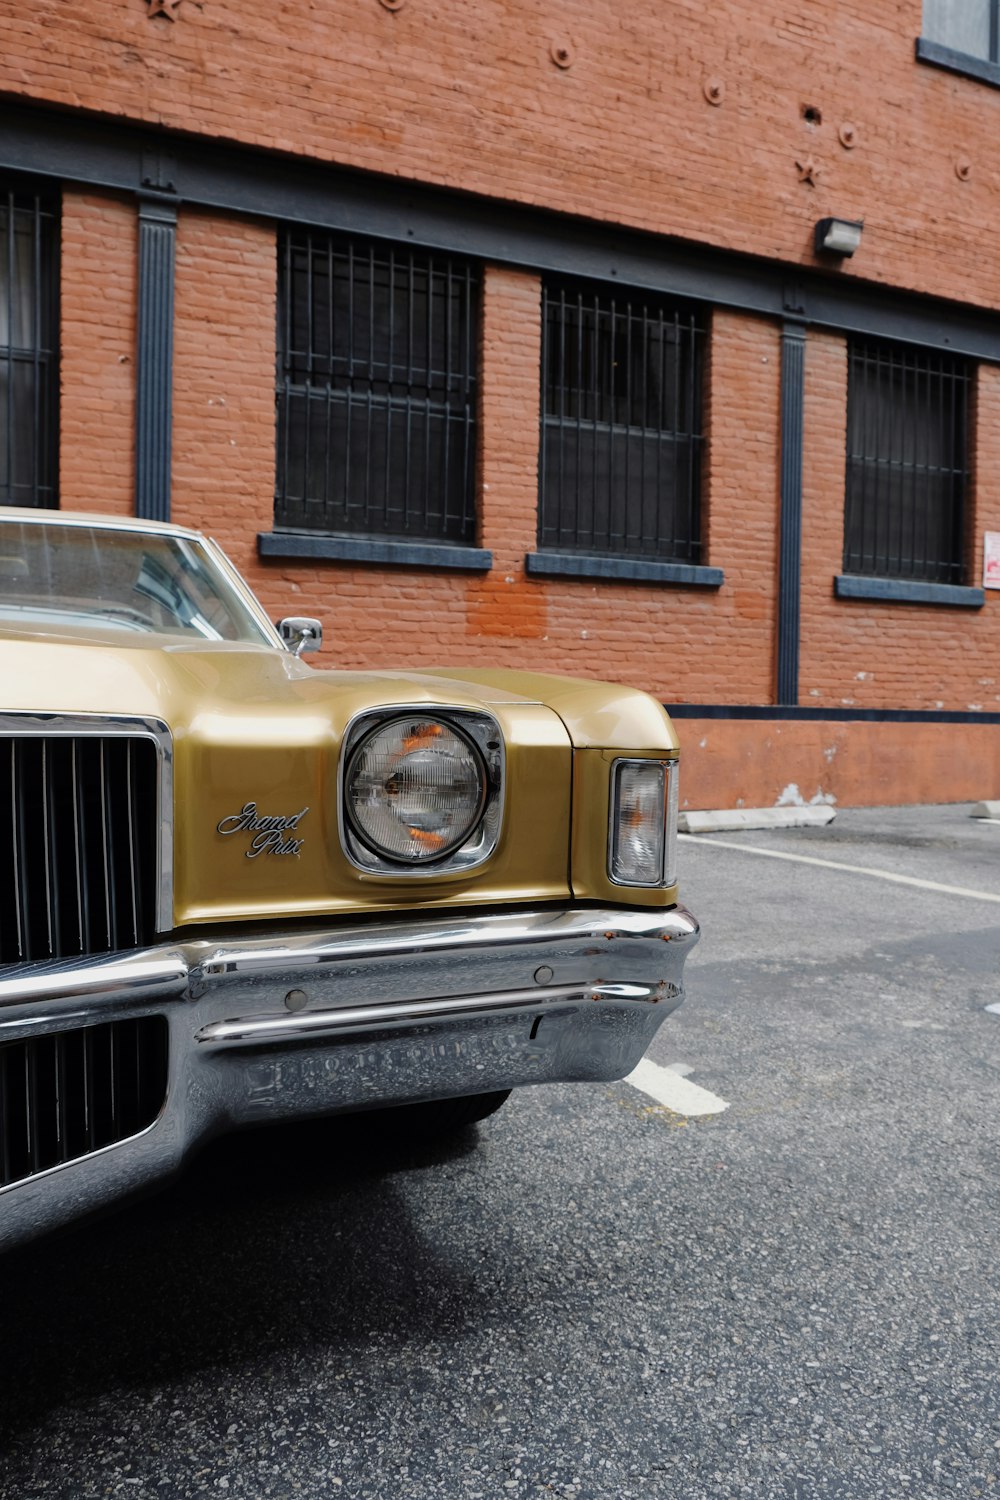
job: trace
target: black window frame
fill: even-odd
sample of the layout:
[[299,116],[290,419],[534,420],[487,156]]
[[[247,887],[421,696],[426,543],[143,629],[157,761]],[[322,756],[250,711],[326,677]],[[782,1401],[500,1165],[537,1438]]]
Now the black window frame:
[[365,560],[449,565],[488,566],[488,555],[475,552],[477,522],[476,483],[482,288],[482,265],[470,257],[321,228],[284,225],[278,238],[275,530],[266,547],[274,555],[291,550]]
[[989,57],[963,51],[946,43],[920,36],[916,43],[917,60],[1000,87],[1000,0],[989,0],[990,17]]
[[542,281],[542,334],[537,553],[529,557],[529,571],[700,583],[718,586],[722,573],[703,567],[702,469],[704,464],[708,311],[702,304],[650,290],[547,274]]
[[[6,339],[0,347],[0,395],[0,505],[55,509],[59,504],[59,336],[60,194],[50,186],[11,174],[0,176],[0,326],[6,325]],[[28,265],[27,307],[16,311],[25,280],[18,280],[14,267]],[[28,257],[17,254],[17,245],[28,236]]]
[[856,335],[848,338],[848,358],[843,555],[844,573],[856,579],[879,580],[896,585],[943,585],[958,589],[965,585],[969,562],[968,538],[975,362],[946,351]]

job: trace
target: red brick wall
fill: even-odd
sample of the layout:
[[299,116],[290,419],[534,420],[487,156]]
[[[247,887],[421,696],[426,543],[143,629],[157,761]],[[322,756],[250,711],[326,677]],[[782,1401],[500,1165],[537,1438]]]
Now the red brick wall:
[[[245,445],[247,475],[258,487],[240,497],[226,420],[207,407],[211,390],[241,391],[249,364],[267,346],[268,381],[274,364],[273,250],[270,301],[263,288],[212,301],[213,262],[196,271],[191,255],[179,259],[175,453],[175,516],[212,529],[252,581],[273,616],[297,611],[322,618],[327,642],[322,659],[351,669],[392,661],[412,667],[464,663],[528,668],[635,683],[665,700],[767,702],[772,694],[776,525],[779,334],[768,321],[719,312],[714,319],[709,387],[710,444],[704,471],[709,518],[707,560],[726,570],[723,590],[590,580],[527,578],[523,558],[536,548],[540,379],[540,281],[532,275],[487,267],[483,295],[478,493],[481,544],[493,551],[493,569],[484,576],[341,563],[257,562],[253,543],[257,530],[270,530],[273,465],[273,388],[264,380],[255,408],[262,430]],[[190,276],[206,301],[196,321],[190,321],[184,284]],[[216,522],[198,497],[198,483],[205,494],[220,488]],[[210,326],[235,324],[223,344],[206,337]],[[245,346],[238,329],[241,317],[251,325]],[[211,410],[218,437],[204,431]],[[187,503],[181,471],[190,475]],[[189,226],[180,238],[194,248]],[[207,462],[207,483],[198,478]]]
[[683,719],[676,722],[681,744],[680,800],[684,809],[753,808],[827,802],[842,806],[874,806],[903,803],[976,801],[1000,798],[1000,730],[992,725],[929,723]]
[[[862,249],[841,272],[1000,307],[1000,259],[994,254],[994,155],[1000,117],[1000,92],[915,62],[913,45],[921,27],[921,0],[778,3],[580,0],[558,9],[544,0],[409,0],[394,12],[376,1],[180,0],[175,21],[150,17],[146,0],[0,0],[0,92],[103,113],[573,212],[796,262],[810,262],[813,221],[829,213],[866,219]],[[558,67],[551,50],[562,47],[571,66]],[[713,82],[722,87],[717,106],[705,97]],[[818,111],[820,124],[805,120],[805,107]]]
[[276,246],[273,225],[183,208],[179,215],[176,241],[172,473],[172,520],[202,529],[214,535],[243,573],[257,574],[256,534],[272,526],[275,449]]
[[129,515],[134,509],[135,326],[137,265],[137,215],[134,201],[66,190],[63,196],[61,229],[60,492],[64,507]]
[[274,458],[275,249],[273,228],[185,210],[179,221],[176,293],[173,516],[178,522],[201,526],[219,538],[272,613],[313,613],[323,619],[327,641],[323,660],[350,668],[393,662],[414,667],[459,662],[507,665],[633,682],[665,698],[758,702],[770,699],[773,644],[778,333],[764,320],[716,314],[710,384],[713,435],[706,473],[710,560],[727,571],[721,592],[605,581],[528,579],[523,557],[535,549],[540,379],[540,282],[535,276],[488,267],[484,277],[478,486],[481,544],[494,553],[494,568],[484,576],[341,563],[259,562],[255,534],[272,528]]
[[[717,310],[712,319],[706,430],[706,563],[724,568],[725,582],[717,596],[708,595],[699,618],[685,632],[682,651],[675,654],[667,636],[659,649],[671,651],[671,676],[663,691],[669,701],[740,703],[771,702],[774,690],[774,653],[778,551],[778,444],[780,384],[780,333],[770,321]],[[672,626],[680,611],[666,600]]]
[[537,276],[491,268],[484,274],[478,488],[481,545],[493,551],[493,568],[488,575],[468,581],[464,639],[449,645],[465,654],[470,648],[479,662],[487,665],[492,657],[509,665],[533,655],[548,642],[549,614],[545,590],[525,576],[524,554],[535,549],[537,518],[541,329],[541,282]]

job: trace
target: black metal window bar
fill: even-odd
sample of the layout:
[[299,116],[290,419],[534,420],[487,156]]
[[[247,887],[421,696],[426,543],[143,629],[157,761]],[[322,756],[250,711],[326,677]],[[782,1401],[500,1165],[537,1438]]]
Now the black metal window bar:
[[700,309],[664,301],[643,293],[616,293],[573,283],[543,285],[542,405],[540,468],[539,548],[696,563],[701,555],[702,406],[704,319]]
[[281,529],[466,544],[475,542],[474,472],[480,274],[474,263],[442,255],[296,229],[282,233],[279,256],[278,448],[275,523]]
[[1000,0],[924,0],[922,33],[924,38],[966,55],[994,62],[1000,62]]
[[959,584],[964,578],[965,497],[968,484],[968,424],[970,367],[966,361],[947,354],[869,341],[853,341],[849,346],[844,570],[850,573]]
[[52,199],[7,183],[0,181],[0,504],[49,507],[57,505],[57,257],[58,206]]

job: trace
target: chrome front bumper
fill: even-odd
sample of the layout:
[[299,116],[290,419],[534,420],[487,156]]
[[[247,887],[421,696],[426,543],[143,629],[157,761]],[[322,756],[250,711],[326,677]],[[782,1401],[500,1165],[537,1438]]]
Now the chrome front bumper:
[[0,1044],[122,1018],[164,1015],[169,1025],[170,1055],[166,1102],[157,1120],[142,1133],[0,1189],[0,1249],[109,1203],[171,1173],[196,1141],[248,1124],[505,1089],[527,1083],[617,1079],[635,1067],[662,1021],[681,1003],[683,962],[699,936],[697,922],[681,907],[666,911],[564,907],[498,915],[433,916],[308,932],[193,941],[93,959],[32,965],[0,971]]

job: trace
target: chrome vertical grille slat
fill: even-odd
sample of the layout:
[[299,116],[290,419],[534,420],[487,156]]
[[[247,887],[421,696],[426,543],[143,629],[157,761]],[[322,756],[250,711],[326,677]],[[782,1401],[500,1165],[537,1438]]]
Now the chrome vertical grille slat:
[[4,747],[9,764],[5,769],[5,779],[9,785],[9,823],[10,831],[8,852],[13,879],[13,895],[12,910],[15,935],[12,946],[18,958],[22,956],[24,946],[22,914],[22,887],[18,843],[17,785],[13,743],[9,742]]
[[165,1017],[152,1016],[116,1021],[0,1044],[0,1189],[133,1136],[154,1122],[165,1103],[168,1071],[168,1029]]
[[76,740],[70,740],[70,780],[72,792],[72,810],[73,844],[76,902],[78,930],[82,935],[86,930],[87,892],[83,874],[86,865],[83,857],[81,812],[79,794],[79,773]]
[[155,935],[160,872],[157,851],[159,811],[159,755],[156,742],[141,735],[62,734],[0,735],[0,784],[10,788],[0,803],[0,887],[12,891],[12,900],[0,906],[0,965],[115,951],[150,943]]
[[114,916],[114,904],[112,896],[113,882],[111,869],[113,836],[110,824],[110,813],[108,799],[107,770],[105,751],[105,743],[102,739],[98,744],[98,753],[100,825],[100,847],[103,870],[105,899],[103,908],[105,921],[106,947],[108,951],[113,951],[117,946]]
[[58,851],[56,839],[55,777],[51,750],[47,742],[43,742],[41,755],[42,779],[41,811],[44,831],[45,871],[45,903],[49,949],[52,954],[58,953],[60,945],[59,922],[59,898]]
[[134,757],[135,745],[134,741],[128,741],[126,745],[127,758],[126,763],[126,804],[129,811],[127,823],[128,875],[128,890],[133,930],[141,931],[140,912],[140,876],[136,856],[135,823]]

